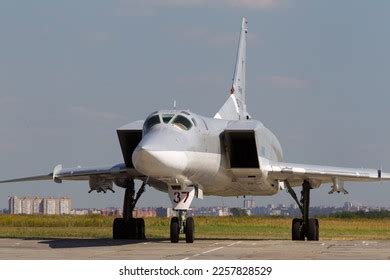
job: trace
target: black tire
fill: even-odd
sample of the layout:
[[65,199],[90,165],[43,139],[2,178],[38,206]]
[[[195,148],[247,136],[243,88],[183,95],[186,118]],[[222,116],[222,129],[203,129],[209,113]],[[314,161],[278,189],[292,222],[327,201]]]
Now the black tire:
[[185,233],[186,243],[193,243],[194,241],[194,229],[195,231],[194,221],[193,217],[189,217],[186,219],[185,228]]
[[137,239],[137,235],[138,229],[137,224],[138,226],[136,219],[134,218],[130,218],[129,220],[125,222],[125,227],[124,231],[125,239]]
[[319,230],[318,219],[316,222],[316,219],[309,219],[308,221],[306,237],[307,237],[307,240],[311,241],[315,241],[319,239]]
[[316,227],[316,234],[317,232],[316,239],[318,242],[319,238],[319,220],[317,219],[315,219]]
[[299,241],[305,240],[302,227],[303,221],[303,220],[298,218],[294,218],[292,221],[292,240],[301,240]]
[[146,239],[145,232],[145,223],[143,218],[138,218],[136,219],[137,231],[137,239],[141,240],[145,240]]
[[115,218],[114,220],[112,230],[113,228],[113,239],[115,240],[120,239],[124,239],[124,222],[123,218]]
[[176,217],[172,217],[170,225],[170,237],[171,243],[178,243],[179,241],[180,227],[179,223],[179,219]]

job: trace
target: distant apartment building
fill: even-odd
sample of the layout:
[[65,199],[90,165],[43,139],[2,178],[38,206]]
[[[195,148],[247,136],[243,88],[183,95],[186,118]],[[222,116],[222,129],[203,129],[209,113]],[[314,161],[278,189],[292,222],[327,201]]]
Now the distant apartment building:
[[245,199],[243,204],[243,208],[246,209],[251,209],[256,207],[256,204],[254,200],[252,199]]
[[218,216],[231,216],[230,209],[227,207],[218,207]]
[[87,209],[72,209],[70,212],[71,215],[89,215],[89,210]]
[[157,213],[155,209],[153,208],[137,208],[133,210],[133,217],[138,218],[155,217],[157,216]]
[[117,217],[122,216],[123,212],[122,214],[123,210],[121,208],[111,207],[107,208],[101,209],[101,214],[105,216],[113,216]]
[[101,210],[93,208],[76,208],[78,209],[74,209],[70,210],[70,214],[73,215],[105,215],[104,209]]
[[228,207],[201,207],[199,208],[193,209],[193,214],[197,216],[229,216],[231,215]]
[[55,215],[59,215],[70,214],[71,208],[71,199],[66,197],[56,198],[50,197],[46,198],[34,197],[22,197],[12,196],[8,198],[9,212],[11,214],[25,214],[29,215],[34,214]]

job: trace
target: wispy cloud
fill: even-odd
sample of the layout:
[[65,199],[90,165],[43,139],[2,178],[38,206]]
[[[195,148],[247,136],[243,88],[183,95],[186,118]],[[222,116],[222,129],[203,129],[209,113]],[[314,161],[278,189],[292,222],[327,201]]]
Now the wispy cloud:
[[144,0],[140,1],[136,1],[137,2],[141,2],[147,5],[151,5],[160,7],[169,6],[185,7],[208,6],[215,6],[219,7],[226,6],[251,9],[266,9],[278,7],[288,0]]
[[233,43],[237,40],[238,36],[238,33],[221,33],[213,32],[209,30],[198,28],[189,28],[187,29],[183,29],[179,31],[178,30],[178,35],[186,39],[194,40],[200,42],[207,42],[208,44],[215,45],[222,45],[226,44]]
[[283,6],[290,0],[121,0],[117,14],[121,16],[153,16],[159,8],[169,8],[173,7],[182,8],[194,8],[198,7],[221,8],[225,7],[251,10],[270,9],[278,8]]
[[277,75],[271,75],[269,76],[261,76],[257,77],[256,81],[262,85],[264,85],[269,86],[277,88],[288,89],[302,89],[307,88],[310,84],[309,82],[303,79],[299,79],[294,77],[285,76]]
[[[188,27],[190,28],[183,28],[177,32],[178,36],[183,37],[181,38],[193,40],[200,42],[205,42],[210,45],[215,46],[220,46],[228,44],[238,44],[239,32],[215,32],[201,28]],[[248,43],[252,45],[256,45],[261,42],[257,35],[249,32],[248,37]]]
[[2,154],[7,153],[11,151],[17,151],[18,149],[18,145],[15,141],[11,141],[7,139],[8,140],[0,140],[0,152],[2,152]]
[[70,108],[70,112],[79,116],[88,118],[101,120],[108,121],[122,121],[126,120],[126,117],[122,115],[116,113],[101,111],[95,110],[97,109],[90,108],[83,106],[73,106]]
[[20,99],[14,96],[0,96],[0,106],[5,105],[13,104],[17,103],[21,101]]
[[107,32],[101,31],[96,31],[98,32],[93,32],[89,34],[88,38],[92,41],[102,42],[109,41],[111,38],[111,34]]
[[211,75],[205,74],[196,74],[194,75],[181,75],[175,78],[174,82],[175,81],[176,85],[181,86],[192,87],[211,86],[220,86],[224,84],[225,80],[220,76]]

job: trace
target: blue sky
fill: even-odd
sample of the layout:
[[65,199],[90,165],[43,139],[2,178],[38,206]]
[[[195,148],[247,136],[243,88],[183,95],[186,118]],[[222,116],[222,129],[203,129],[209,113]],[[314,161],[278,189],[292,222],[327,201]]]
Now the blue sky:
[[[241,18],[245,15],[249,21],[247,77],[248,110],[275,133],[284,147],[285,161],[353,167],[382,167],[390,172],[389,91],[390,55],[389,16],[390,2],[382,1],[215,0],[161,1],[153,0],[123,1],[0,1],[0,178],[7,178],[51,172],[55,164],[62,163],[65,167],[105,165],[122,161],[115,129],[130,121],[141,119],[156,109],[170,108],[176,99],[179,107],[209,116],[213,115],[225,100],[230,88]],[[0,208],[6,207],[8,195],[71,196],[75,207],[101,207],[122,205],[122,190],[113,195],[87,194],[87,183],[33,183],[2,185],[0,189]],[[350,195],[328,195],[328,187],[313,191],[313,205],[340,205],[347,200],[372,205],[390,206],[390,183],[374,184],[354,184],[347,184]],[[169,206],[169,200],[166,194],[149,189],[140,201],[140,206]],[[259,205],[294,202],[287,194],[281,193],[275,196],[255,198]],[[210,197],[193,205],[241,205],[242,199],[224,199]]]

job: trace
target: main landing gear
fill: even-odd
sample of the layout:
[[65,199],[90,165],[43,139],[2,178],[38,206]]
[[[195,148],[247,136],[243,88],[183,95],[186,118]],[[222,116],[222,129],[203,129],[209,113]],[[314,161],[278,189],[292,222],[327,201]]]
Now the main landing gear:
[[187,211],[185,210],[178,210],[178,217],[173,217],[171,218],[170,229],[170,237],[171,243],[178,243],[179,241],[179,236],[181,233],[185,233],[185,238],[187,243],[193,243],[194,241],[194,222],[193,217],[186,217]]
[[123,218],[116,218],[113,223],[113,239],[135,239],[142,240],[146,239],[145,234],[145,224],[144,219],[140,218],[133,218],[133,212],[134,208],[138,200],[142,194],[145,190],[146,182],[143,182],[140,188],[137,193],[135,192],[134,181],[133,179],[127,179],[122,182],[115,182],[119,186],[125,188],[125,192],[123,208]]
[[292,240],[305,240],[305,238],[308,240],[319,240],[319,223],[318,219],[309,218],[310,198],[310,191],[312,187],[309,181],[305,180],[302,185],[301,197],[300,201],[299,201],[295,192],[286,180],[286,184],[287,190],[296,202],[302,214],[302,218],[294,218],[292,222]]

